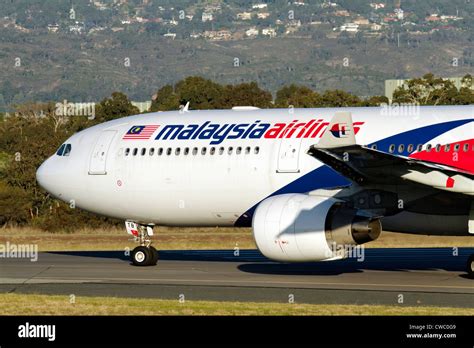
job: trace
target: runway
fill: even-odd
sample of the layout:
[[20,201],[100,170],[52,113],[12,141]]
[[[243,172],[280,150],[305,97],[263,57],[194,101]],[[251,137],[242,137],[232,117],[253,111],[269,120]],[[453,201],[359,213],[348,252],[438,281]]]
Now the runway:
[[273,263],[254,250],[241,250],[237,256],[229,250],[160,251],[160,260],[156,266],[144,267],[132,267],[124,252],[108,251],[56,252],[39,253],[37,262],[32,262],[28,259],[0,259],[0,292],[58,294],[82,296],[108,296],[196,300],[275,302],[316,303],[353,304],[384,304],[406,306],[418,305],[433,306],[474,307],[474,280],[466,278],[465,267],[468,256],[474,253],[474,248],[458,248],[457,253],[451,248],[398,248],[394,249],[365,249],[363,260],[354,258],[339,261],[292,264]]

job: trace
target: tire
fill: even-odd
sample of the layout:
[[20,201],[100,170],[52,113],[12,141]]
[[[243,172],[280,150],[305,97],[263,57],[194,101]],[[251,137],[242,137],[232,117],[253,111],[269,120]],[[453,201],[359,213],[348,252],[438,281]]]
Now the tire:
[[150,265],[156,265],[159,258],[159,254],[157,250],[153,246],[149,246],[151,247],[149,248],[152,255],[152,259],[151,260]]
[[146,266],[150,265],[153,258],[152,253],[149,248],[143,246],[139,246],[135,248],[134,248],[131,254],[131,260],[134,266]]
[[474,254],[469,256],[467,263],[467,273],[469,278],[474,279]]

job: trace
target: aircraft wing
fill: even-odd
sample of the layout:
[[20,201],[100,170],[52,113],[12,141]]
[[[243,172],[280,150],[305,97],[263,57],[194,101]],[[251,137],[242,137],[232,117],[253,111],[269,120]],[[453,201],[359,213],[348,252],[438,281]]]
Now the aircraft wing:
[[474,174],[456,168],[402,156],[397,156],[356,144],[351,114],[347,112],[342,112],[335,115],[318,143],[310,147],[307,153],[359,185],[374,184],[402,184],[408,182],[416,183],[442,190],[470,195],[474,195]]

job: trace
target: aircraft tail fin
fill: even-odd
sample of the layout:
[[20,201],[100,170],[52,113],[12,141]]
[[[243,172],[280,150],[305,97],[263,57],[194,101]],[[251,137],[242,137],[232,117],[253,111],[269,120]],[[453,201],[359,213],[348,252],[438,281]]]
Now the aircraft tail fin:
[[318,143],[315,147],[321,149],[342,147],[354,145],[356,144],[355,135],[352,119],[351,112],[336,112],[326,130]]

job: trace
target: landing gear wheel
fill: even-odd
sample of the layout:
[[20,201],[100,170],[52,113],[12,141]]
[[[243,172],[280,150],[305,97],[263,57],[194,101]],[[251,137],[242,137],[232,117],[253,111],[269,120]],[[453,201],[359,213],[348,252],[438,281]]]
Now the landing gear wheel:
[[144,246],[139,246],[135,248],[134,248],[131,254],[131,258],[133,265],[138,266],[147,266],[152,264],[153,259],[153,255],[152,251],[148,248]]
[[474,254],[469,256],[467,263],[467,269],[468,277],[472,279],[474,279]]
[[151,248],[149,248],[152,255],[152,257],[150,265],[156,265],[157,262],[159,258],[159,254],[157,250],[152,246],[149,247]]

